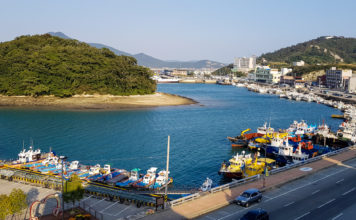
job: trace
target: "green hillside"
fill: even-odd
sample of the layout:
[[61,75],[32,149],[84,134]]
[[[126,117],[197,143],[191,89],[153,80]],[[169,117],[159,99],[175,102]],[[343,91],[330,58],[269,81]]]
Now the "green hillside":
[[294,61],[304,60],[307,64],[319,64],[342,63],[350,64],[352,63],[356,63],[356,38],[332,37],[319,37],[319,38],[295,45],[288,47],[280,49],[274,52],[263,54],[258,58],[258,62],[261,62],[266,59],[267,63],[274,62],[280,62],[290,64]]
[[65,39],[45,34],[46,35],[23,36],[19,37],[12,41],[0,43],[0,94],[9,95],[30,95],[34,96],[47,95],[53,95],[61,97],[67,97],[76,94],[91,94],[95,93],[104,94],[122,95],[141,94],[149,94],[154,93],[156,89],[156,85],[154,81],[150,79],[151,73],[149,69],[138,65],[135,58],[127,56],[118,56],[108,49],[98,49],[76,40]]

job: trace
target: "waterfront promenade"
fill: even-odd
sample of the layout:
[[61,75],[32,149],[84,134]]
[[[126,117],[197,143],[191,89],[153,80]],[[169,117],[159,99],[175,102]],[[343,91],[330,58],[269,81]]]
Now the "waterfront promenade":
[[[205,214],[211,212],[228,205],[233,201],[235,197],[242,193],[245,190],[249,188],[260,188],[263,192],[287,183],[304,177],[334,165],[341,166],[348,166],[342,163],[356,157],[356,149],[354,148],[345,152],[310,163],[300,167],[295,168],[269,176],[265,180],[265,185],[263,188],[263,179],[219,192],[214,194],[210,194],[203,196],[196,200],[190,201],[178,206],[173,207],[169,210],[154,214],[154,215],[145,217],[145,219],[191,219]],[[303,167],[313,168],[309,171],[301,171]]]

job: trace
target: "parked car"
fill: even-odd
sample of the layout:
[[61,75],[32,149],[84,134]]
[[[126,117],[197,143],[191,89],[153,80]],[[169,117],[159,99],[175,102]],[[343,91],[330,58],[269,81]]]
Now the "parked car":
[[239,205],[247,207],[252,203],[256,202],[260,202],[262,198],[262,194],[258,189],[252,188],[245,191],[239,196],[235,199],[236,204]]
[[353,96],[352,95],[348,95],[348,96],[345,97],[347,98],[353,98]]
[[265,210],[261,209],[257,209],[255,210],[251,210],[244,215],[244,216],[239,219],[241,220],[269,220],[269,216],[267,212]]

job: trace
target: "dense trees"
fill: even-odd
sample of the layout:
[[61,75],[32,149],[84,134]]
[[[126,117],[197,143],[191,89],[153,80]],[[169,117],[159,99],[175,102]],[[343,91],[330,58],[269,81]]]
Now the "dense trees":
[[155,82],[150,79],[151,73],[149,69],[137,65],[136,58],[125,56],[117,56],[107,48],[98,49],[76,40],[72,40],[64,39],[46,34],[45,35],[23,36],[19,37],[12,41],[0,43],[0,94],[11,95],[29,95],[33,96],[50,95],[65,97],[84,93],[91,94],[95,93],[104,94],[122,95],[141,94],[149,94],[154,92],[156,88]]
[[316,39],[281,49],[271,53],[262,54],[257,61],[261,62],[264,58],[268,63],[273,62],[284,62],[290,64],[294,61],[304,60],[308,64],[324,64],[340,62],[349,63],[356,63],[356,38],[333,37],[333,38],[320,37]]
[[82,186],[82,182],[80,179],[77,175],[72,175],[69,181],[66,181],[66,183],[64,187],[64,191],[63,198],[65,202],[73,202],[73,208],[76,201],[80,201],[83,198],[84,194],[84,190]]
[[20,213],[27,207],[26,199],[27,195],[20,189],[13,189],[10,194],[9,196],[2,194],[0,196],[0,218],[1,220],[6,218],[6,216],[15,214]]
[[245,76],[247,75],[243,73],[238,71],[233,71],[233,64],[229,64],[228,66],[225,66],[216,70],[213,73],[212,71],[212,75],[227,76],[236,76],[238,77]]

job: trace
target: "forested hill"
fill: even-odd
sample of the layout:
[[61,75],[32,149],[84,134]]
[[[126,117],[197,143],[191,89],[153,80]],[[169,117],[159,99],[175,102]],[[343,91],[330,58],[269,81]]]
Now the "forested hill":
[[284,62],[289,64],[295,61],[303,60],[308,64],[316,64],[339,63],[337,62],[346,63],[356,63],[356,38],[332,37],[319,37],[319,38],[295,45],[289,47],[283,48],[271,53],[262,54],[257,61],[262,62],[264,59],[268,62]]
[[156,88],[156,83],[150,79],[151,73],[149,69],[138,65],[136,59],[128,56],[118,56],[108,49],[98,49],[76,40],[66,39],[45,34],[45,35],[24,36],[18,37],[12,41],[0,43],[0,94],[9,95],[30,95],[34,96],[47,95],[53,95],[61,97],[67,97],[76,94],[91,94],[95,93],[104,94],[122,95],[141,94],[150,94],[155,92]]

